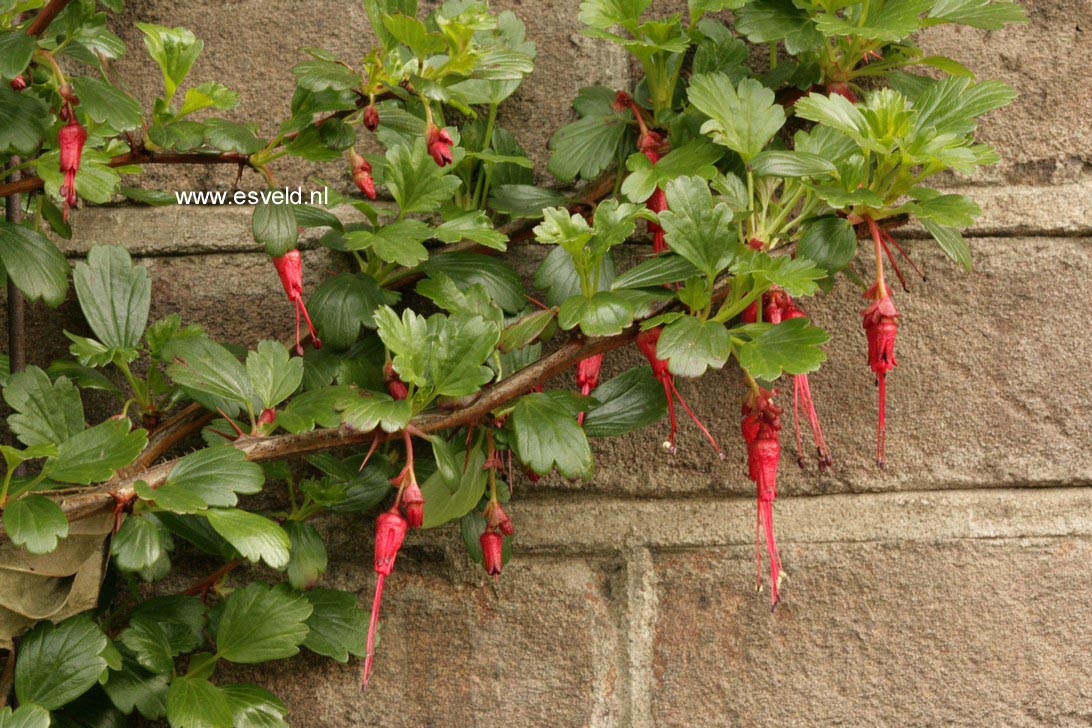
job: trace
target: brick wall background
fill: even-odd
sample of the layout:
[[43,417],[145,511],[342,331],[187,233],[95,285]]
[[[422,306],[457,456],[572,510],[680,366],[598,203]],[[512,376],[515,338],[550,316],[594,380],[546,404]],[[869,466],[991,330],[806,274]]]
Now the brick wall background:
[[[730,370],[683,386],[728,451],[718,462],[684,423],[679,455],[663,455],[658,427],[599,446],[597,477],[590,484],[519,484],[511,510],[517,529],[512,561],[496,584],[467,560],[454,527],[410,536],[387,590],[381,646],[371,687],[361,695],[355,665],[341,666],[305,655],[275,664],[258,678],[285,697],[299,726],[639,726],[801,724],[1087,725],[1092,714],[1092,445],[1089,310],[1092,305],[1092,108],[1085,93],[1092,74],[1092,5],[1086,0],[1028,0],[1029,24],[998,32],[938,28],[922,37],[928,51],[954,55],[981,75],[1011,82],[1021,94],[1015,105],[986,119],[980,137],[997,146],[1005,161],[973,179],[950,179],[949,186],[976,197],[986,212],[970,233],[976,271],[963,275],[913,230],[906,232],[909,250],[930,273],[901,296],[900,366],[889,378],[889,467],[881,472],[872,464],[875,406],[854,292],[842,284],[809,307],[816,320],[833,331],[828,363],[812,383],[837,466],[824,477],[786,464],[775,513],[788,580],[782,605],[771,616],[766,598],[753,594],[753,485],[746,479],[737,433],[738,386]],[[152,317],[177,310],[221,339],[247,344],[286,333],[293,314],[271,267],[250,238],[249,210],[118,207],[80,210],[69,250],[77,258],[93,243],[123,243],[149,267],[155,282]],[[238,118],[276,120],[287,111],[299,46],[321,45],[351,58],[365,46],[369,31],[362,5],[331,0],[237,0],[233,2],[134,0],[125,15],[131,57],[120,65],[120,76],[146,101],[159,83],[131,21],[187,26],[206,42],[191,79],[226,81],[242,93]],[[569,103],[579,87],[594,81],[624,87],[632,72],[624,56],[577,33],[577,0],[493,2],[520,14],[539,49],[538,70],[501,119],[542,164],[549,133],[569,117]],[[371,595],[371,521],[329,521],[330,585]],[[31,361],[44,365],[67,349],[60,329],[81,330],[77,306],[71,301],[60,312],[32,310]],[[148,180],[171,188],[228,186],[233,170],[150,170]],[[340,262],[317,250],[308,254],[309,285]],[[312,167],[280,167],[280,181],[306,185]],[[537,251],[520,252],[530,266]]]

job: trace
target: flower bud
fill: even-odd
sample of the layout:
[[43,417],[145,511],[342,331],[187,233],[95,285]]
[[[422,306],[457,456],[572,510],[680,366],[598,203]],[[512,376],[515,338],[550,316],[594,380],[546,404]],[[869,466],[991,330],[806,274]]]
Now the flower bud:
[[402,496],[402,500],[406,521],[410,528],[420,528],[423,521],[423,508],[425,500],[419,486],[414,479],[404,490]]
[[258,418],[258,425],[268,425],[273,423],[276,417],[276,408],[265,408],[260,414]]
[[391,362],[387,362],[384,366],[384,373],[386,388],[391,397],[396,400],[404,400],[409,396],[408,387],[395,371]]
[[58,131],[58,143],[60,154],[59,168],[65,177],[59,191],[64,200],[63,218],[67,220],[68,208],[76,205],[78,200],[75,181],[80,165],[83,147],[87,138],[87,130],[70,114],[70,121]]
[[302,271],[302,259],[298,249],[289,250],[284,256],[273,257],[273,262],[289,301],[295,305],[296,311],[296,353],[302,356],[303,350],[300,333],[301,315],[305,320],[311,336],[313,346],[317,349],[321,348],[321,341],[318,337],[303,300]]
[[500,534],[490,530],[486,530],[480,537],[480,543],[482,550],[485,567],[488,574],[495,577],[500,575],[502,568],[502,562],[503,538]]
[[491,507],[487,509],[487,524],[488,528],[498,530],[505,536],[511,536],[514,532],[514,527],[510,518],[499,503],[494,503]]
[[374,180],[372,174],[372,167],[366,159],[356,152],[354,148],[350,147],[349,152],[349,156],[351,172],[354,183],[363,194],[370,199],[376,199],[376,190]]
[[443,167],[453,162],[453,158],[451,146],[454,142],[446,129],[438,128],[434,124],[430,124],[427,129],[427,148],[428,152],[438,166]]
[[363,116],[363,122],[366,128],[371,132],[375,132],[379,125],[380,121],[378,111],[374,105],[369,105],[364,109]]
[[10,81],[10,85],[12,89],[18,92],[23,90],[27,88],[28,84],[27,79],[22,75],[18,75]]

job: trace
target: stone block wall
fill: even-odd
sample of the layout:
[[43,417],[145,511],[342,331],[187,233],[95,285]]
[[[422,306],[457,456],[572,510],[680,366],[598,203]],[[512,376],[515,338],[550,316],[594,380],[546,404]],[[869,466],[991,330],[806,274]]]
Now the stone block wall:
[[[1021,93],[1013,107],[985,119],[980,138],[997,146],[1006,161],[974,178],[948,182],[981,202],[986,214],[969,233],[977,267],[964,275],[916,232],[906,232],[909,251],[929,272],[898,300],[903,312],[898,367],[889,378],[889,467],[883,472],[873,464],[875,402],[854,291],[843,285],[810,305],[812,316],[834,333],[828,363],[812,383],[836,463],[831,473],[798,472],[787,457],[775,514],[788,581],[777,613],[753,589],[753,485],[743,476],[743,448],[736,442],[739,384],[730,370],[683,387],[727,450],[719,462],[685,423],[678,456],[663,455],[657,427],[599,446],[597,477],[590,483],[518,484],[511,510],[517,529],[512,561],[495,584],[466,559],[455,528],[410,536],[388,589],[375,676],[366,694],[357,689],[357,669],[304,655],[272,665],[257,678],[287,699],[293,726],[350,726],[1017,725],[1088,725],[1092,717],[1092,445],[1089,311],[1092,307],[1092,127],[1086,89],[1092,79],[1092,6],[1085,0],[1027,0],[1030,24],[996,32],[938,28],[922,38],[927,50],[956,56],[982,76],[1005,79]],[[153,316],[176,310],[222,339],[247,344],[286,333],[293,316],[272,268],[249,236],[249,210],[120,207],[80,210],[69,252],[78,258],[90,243],[124,244],[149,267],[154,281]],[[244,0],[229,3],[133,1],[124,20],[188,26],[207,43],[192,80],[226,80],[242,93],[239,118],[275,120],[287,110],[298,47],[319,44],[350,57],[365,46],[368,22],[359,2]],[[589,81],[624,86],[632,74],[625,57],[578,33],[576,0],[494,2],[521,15],[539,49],[538,70],[502,119],[543,167],[546,139],[569,115],[569,100]],[[329,521],[330,585],[371,595],[371,523],[362,519]],[[33,309],[30,360],[44,365],[67,348],[60,329],[82,331],[77,306],[71,301],[59,313]],[[149,180],[175,189],[228,186],[233,170],[149,170]],[[120,65],[121,77],[146,101],[159,83],[130,32],[131,58]],[[328,253],[312,251],[307,266],[310,277],[341,264]],[[279,173],[287,184],[303,184],[315,170],[300,164]],[[633,353],[608,357],[608,371]]]

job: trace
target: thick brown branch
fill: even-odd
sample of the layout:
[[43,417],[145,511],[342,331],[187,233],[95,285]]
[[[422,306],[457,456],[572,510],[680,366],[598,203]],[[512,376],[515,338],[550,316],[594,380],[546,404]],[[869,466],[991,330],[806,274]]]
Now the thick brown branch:
[[49,25],[56,17],[72,0],[51,0],[35,17],[26,30],[26,34],[37,37],[43,33]]
[[[410,425],[426,434],[479,423],[493,411],[527,393],[536,385],[572,367],[582,359],[621,347],[633,341],[636,335],[636,325],[619,334],[608,337],[570,340],[545,357],[481,392],[476,400],[452,412],[435,411],[423,413],[414,418]],[[245,453],[248,460],[258,462],[277,460],[373,442],[377,438],[388,441],[393,435],[380,430],[360,431],[340,427],[313,430],[307,433],[238,438],[233,445]],[[62,500],[61,506],[71,521],[91,516],[120,499],[132,498],[136,481],[143,481],[154,488],[162,484],[178,461],[172,460],[124,477],[119,476],[90,490],[74,494]],[[729,287],[726,279],[715,287],[714,298],[721,299]],[[668,308],[666,303],[650,314],[655,315]],[[0,529],[0,540],[6,537]]]

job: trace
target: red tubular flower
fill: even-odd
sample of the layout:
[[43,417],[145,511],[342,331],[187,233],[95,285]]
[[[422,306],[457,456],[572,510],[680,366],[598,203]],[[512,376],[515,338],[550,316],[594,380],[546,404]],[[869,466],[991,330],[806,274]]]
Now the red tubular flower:
[[378,112],[374,105],[368,105],[363,112],[363,122],[366,128],[371,132],[375,132],[379,125],[380,121]]
[[87,138],[87,131],[76,119],[74,114],[70,114],[69,122],[58,131],[58,139],[60,154],[59,168],[64,175],[64,181],[59,191],[64,200],[63,219],[67,220],[67,216],[69,208],[76,205],[78,200],[75,182],[76,176],[79,169],[83,146]]
[[864,327],[868,345],[868,362],[871,369],[876,375],[879,392],[879,406],[877,452],[877,463],[882,467],[885,463],[885,401],[886,397],[885,378],[887,373],[897,365],[894,353],[894,348],[897,332],[897,320],[901,315],[895,308],[890,295],[890,289],[885,286],[881,289],[879,284],[875,284],[866,291],[865,297],[874,300],[862,313]]
[[772,398],[776,393],[760,388],[743,404],[741,429],[747,448],[749,477],[756,483],[757,501],[755,554],[758,571],[757,582],[761,589],[761,558],[759,550],[759,543],[764,531],[770,570],[771,596],[771,609],[776,607],[780,598],[780,583],[781,562],[773,531],[772,504],[776,497],[776,479],[780,456],[779,432],[781,427],[780,416],[781,410],[772,403]]
[[454,143],[452,138],[446,130],[438,127],[430,123],[427,128],[427,150],[438,166],[443,167],[453,162],[453,157],[451,147]]
[[[586,396],[597,387],[599,381],[600,371],[604,354],[597,354],[590,357],[580,360],[577,366],[577,370],[576,374],[577,384],[582,394]],[[584,419],[585,413],[581,411],[578,415],[578,421],[582,426]]]
[[383,513],[377,518],[374,557],[374,570],[378,574],[370,620],[365,661],[362,677],[362,689],[367,686],[373,662],[376,630],[380,610],[384,578],[391,573],[398,552],[402,544],[408,525],[395,507]]
[[501,534],[491,530],[487,530],[480,536],[480,544],[482,549],[484,562],[487,573],[492,576],[498,577],[502,570],[503,557],[502,559],[503,539]]
[[25,77],[21,75],[18,75],[10,81],[10,85],[12,89],[18,92],[24,90],[29,85]]
[[302,259],[298,249],[292,249],[282,256],[273,258],[274,265],[280,278],[288,299],[295,305],[296,313],[296,353],[302,356],[303,350],[300,334],[300,323],[301,313],[306,322],[315,349],[321,348],[321,342],[317,335],[303,300],[302,273]]
[[716,440],[691,409],[675,386],[674,376],[669,370],[669,361],[657,357],[657,344],[662,332],[661,326],[639,332],[637,339],[637,347],[650,363],[654,375],[664,388],[670,423],[669,439],[664,444],[665,450],[673,454],[677,451],[676,442],[677,426],[674,405],[676,399],[713,446],[720,457],[725,457]]
[[354,148],[350,147],[349,152],[350,167],[353,181],[361,192],[367,197],[374,200],[376,196],[375,182],[372,176],[372,166],[366,159],[356,152]]

